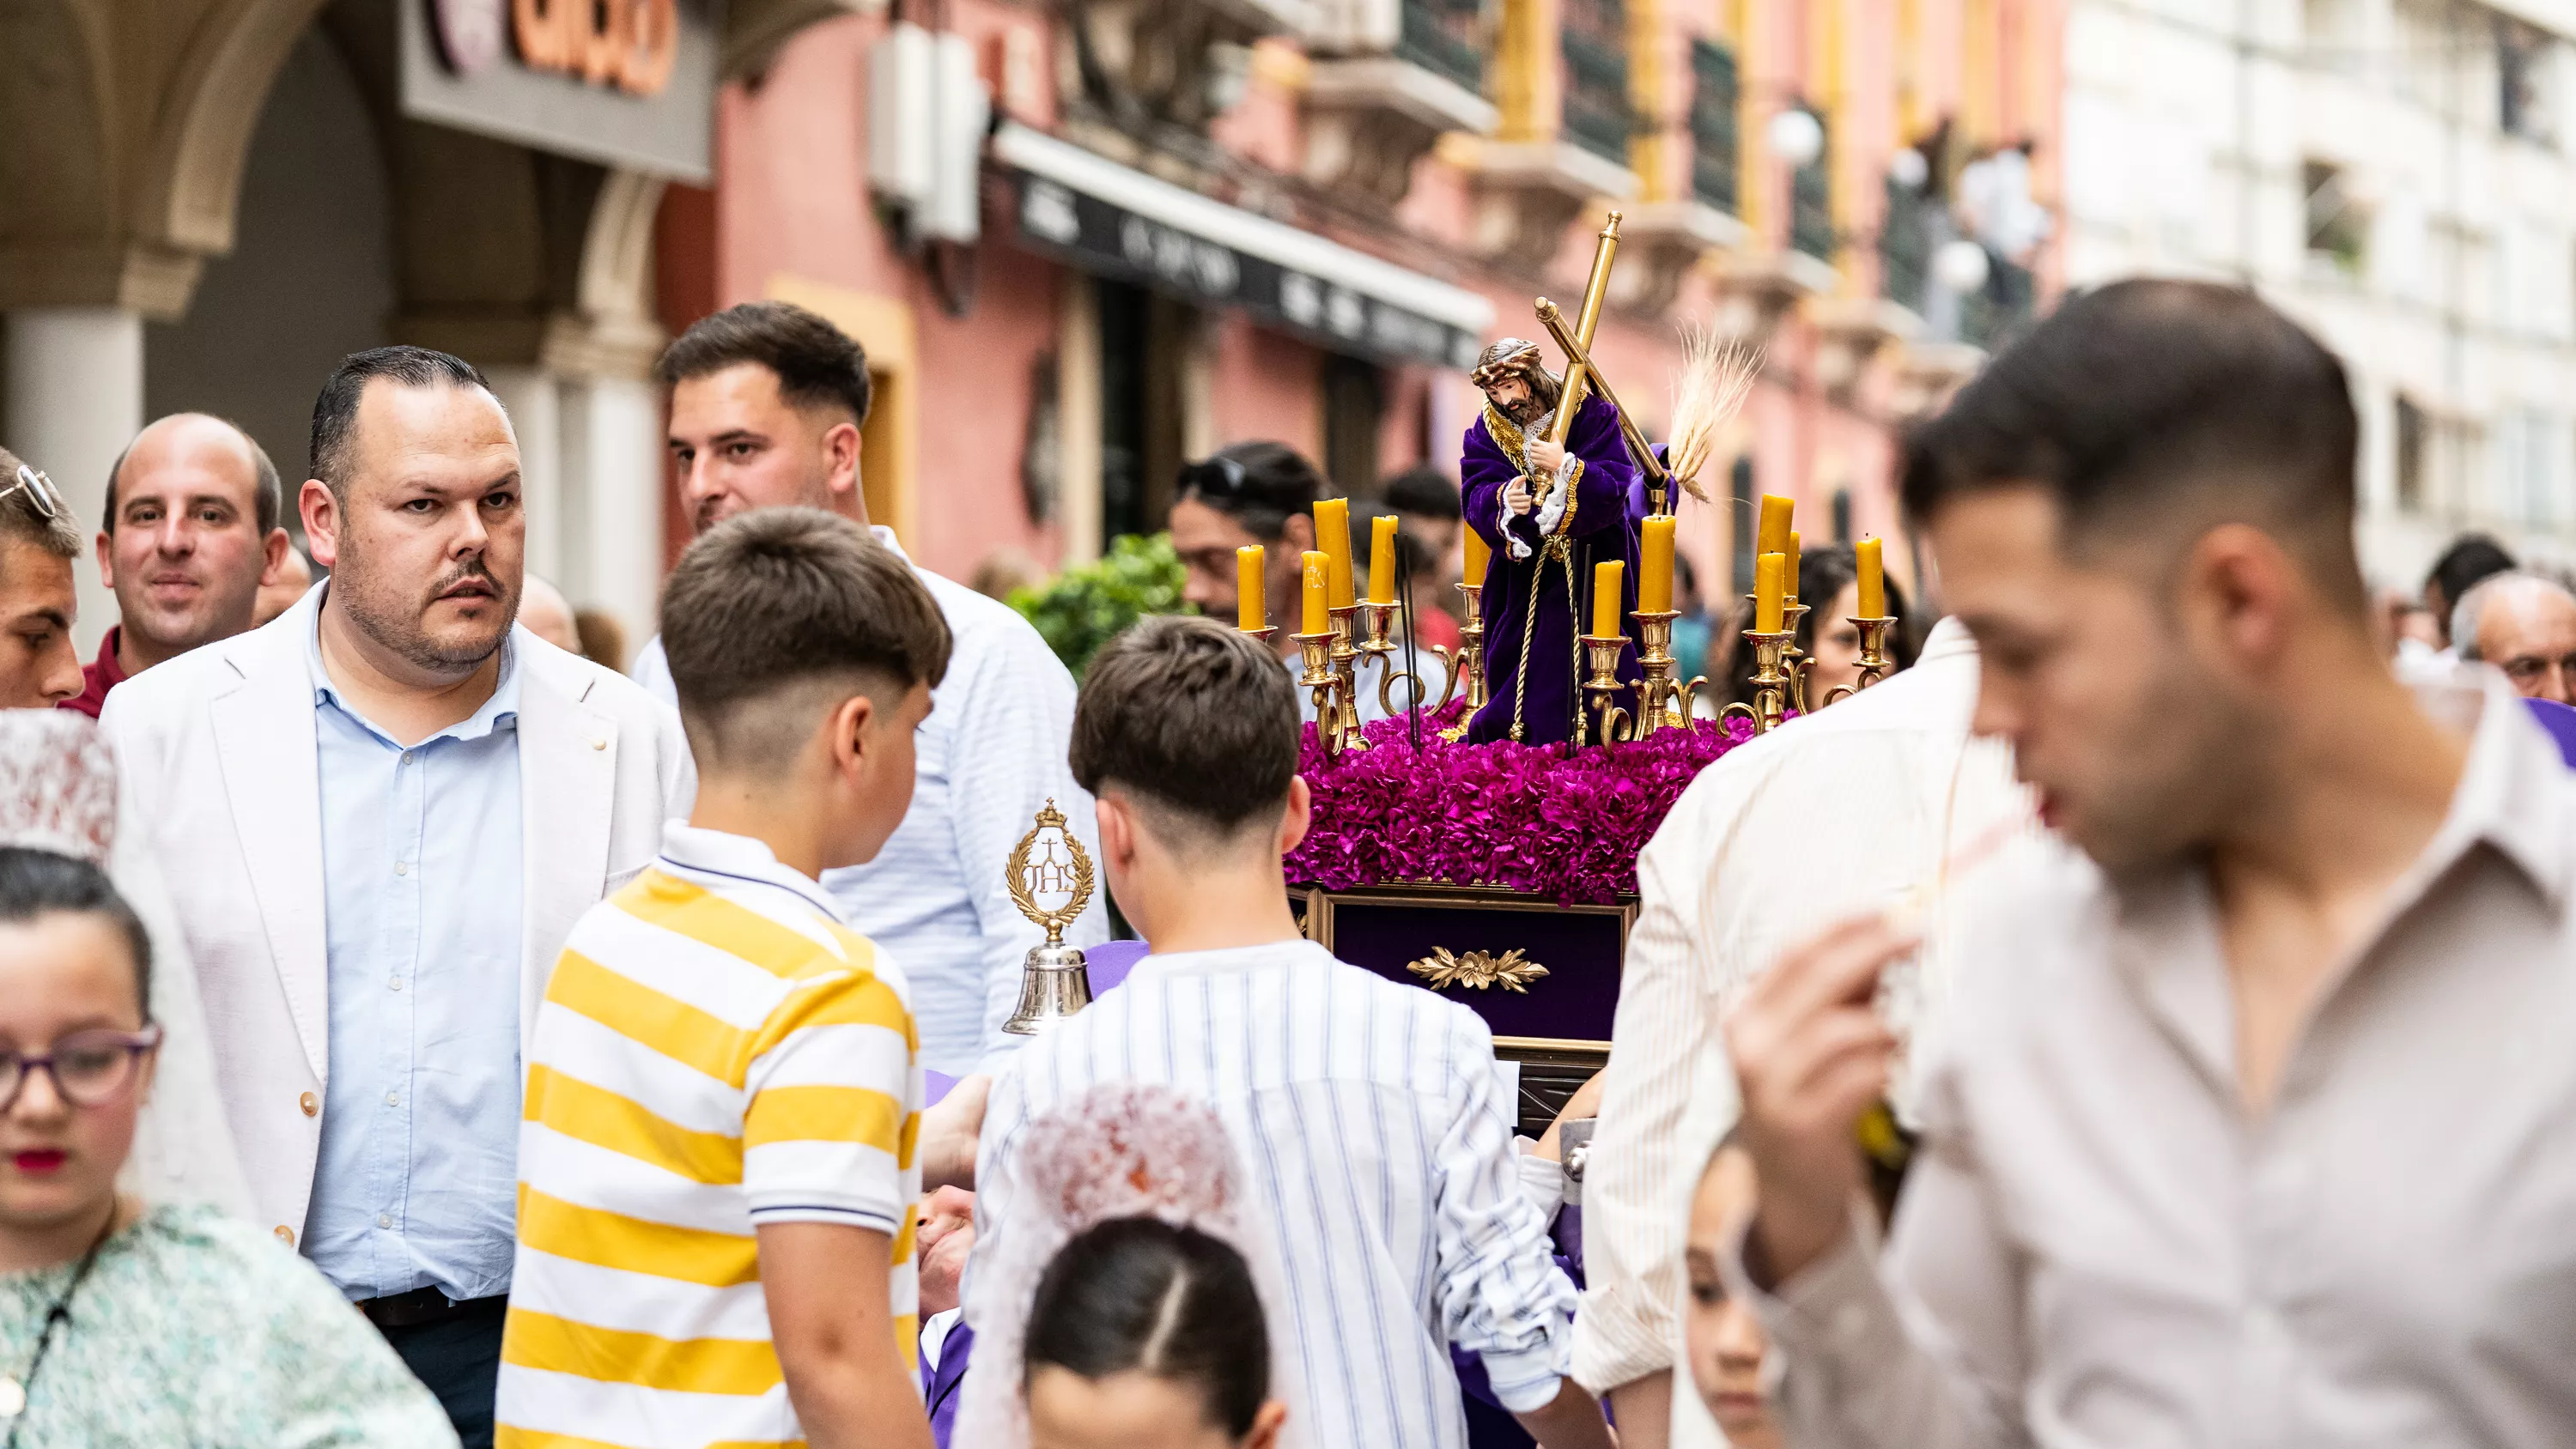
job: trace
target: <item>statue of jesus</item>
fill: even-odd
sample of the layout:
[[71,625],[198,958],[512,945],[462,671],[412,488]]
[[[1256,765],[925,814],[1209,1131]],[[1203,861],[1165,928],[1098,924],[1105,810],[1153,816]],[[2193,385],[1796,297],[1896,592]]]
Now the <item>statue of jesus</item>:
[[[1596,395],[1583,398],[1564,446],[1546,439],[1564,386],[1543,364],[1537,343],[1506,337],[1485,349],[1471,378],[1487,399],[1481,416],[1465,433],[1461,478],[1465,520],[1494,550],[1482,594],[1488,702],[1467,725],[1471,743],[1510,738],[1528,744],[1558,743],[1574,736],[1585,666],[1577,625],[1590,605],[1595,562],[1622,559],[1622,628],[1635,607],[1639,522],[1650,510],[1644,483],[1622,440],[1615,407]],[[1620,679],[1633,686],[1641,680],[1633,639],[1621,658]]]

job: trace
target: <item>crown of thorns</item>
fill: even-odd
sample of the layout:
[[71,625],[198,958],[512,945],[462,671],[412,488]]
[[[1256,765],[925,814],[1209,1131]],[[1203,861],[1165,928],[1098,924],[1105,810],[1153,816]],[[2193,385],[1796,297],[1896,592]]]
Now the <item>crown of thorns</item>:
[[1479,389],[1489,391],[1507,379],[1518,378],[1537,391],[1550,391],[1559,381],[1543,364],[1537,343],[1525,339],[1505,337],[1485,348],[1470,379]]

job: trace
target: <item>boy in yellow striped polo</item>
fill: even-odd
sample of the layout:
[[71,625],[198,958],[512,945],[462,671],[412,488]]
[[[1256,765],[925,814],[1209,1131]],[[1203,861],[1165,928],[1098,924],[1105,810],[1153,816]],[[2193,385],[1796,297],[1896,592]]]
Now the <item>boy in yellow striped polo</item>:
[[913,734],[947,665],[951,640],[938,608],[905,563],[850,522],[814,509],[745,513],[702,536],[666,586],[662,635],[701,782],[690,821],[670,824],[657,862],[578,923],[552,977],[531,1038],[521,1144],[516,1275],[501,1356],[497,1442],[506,1449],[658,1449],[799,1444],[927,1449],[932,1442],[912,1369],[917,1335],[913,1227],[922,1076],[905,978],[843,921],[819,874],[872,858],[905,815],[914,781]]

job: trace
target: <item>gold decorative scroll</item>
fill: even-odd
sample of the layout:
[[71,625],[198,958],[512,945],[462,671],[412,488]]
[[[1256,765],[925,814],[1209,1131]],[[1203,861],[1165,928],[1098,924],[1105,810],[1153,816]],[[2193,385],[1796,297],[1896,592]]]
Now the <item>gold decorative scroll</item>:
[[[1094,889],[1094,867],[1085,849],[1069,829],[1067,819],[1051,797],[1036,815],[1034,828],[1017,843],[1006,864],[1006,883],[1018,911],[1047,932],[1047,945],[1061,945],[1063,930],[1081,915]],[[1041,893],[1068,895],[1068,903],[1054,910],[1043,909],[1037,900]],[[1045,840],[1048,831],[1054,831],[1057,841]]]
[[1526,994],[1528,984],[1549,974],[1546,967],[1525,958],[1522,948],[1512,948],[1498,957],[1481,950],[1454,955],[1448,948],[1434,948],[1433,955],[1408,963],[1407,969],[1435,990],[1453,986],[1482,990],[1498,985],[1512,992]]

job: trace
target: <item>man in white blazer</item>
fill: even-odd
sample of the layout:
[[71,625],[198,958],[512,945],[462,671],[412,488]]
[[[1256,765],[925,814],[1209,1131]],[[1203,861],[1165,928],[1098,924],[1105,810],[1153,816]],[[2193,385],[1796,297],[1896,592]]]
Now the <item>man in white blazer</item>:
[[526,1036],[567,933],[581,914],[652,860],[665,817],[687,813],[696,782],[676,716],[629,681],[515,627],[524,537],[518,452],[506,415],[472,367],[442,353],[398,346],[351,355],[316,403],[311,471],[298,499],[309,540],[332,576],[271,624],[185,654],[128,682],[110,697],[103,721],[167,877],[201,982],[222,1095],[261,1221],[312,1259],[369,1316],[446,1406],[466,1445],[487,1444],[513,1243],[515,1160]]

